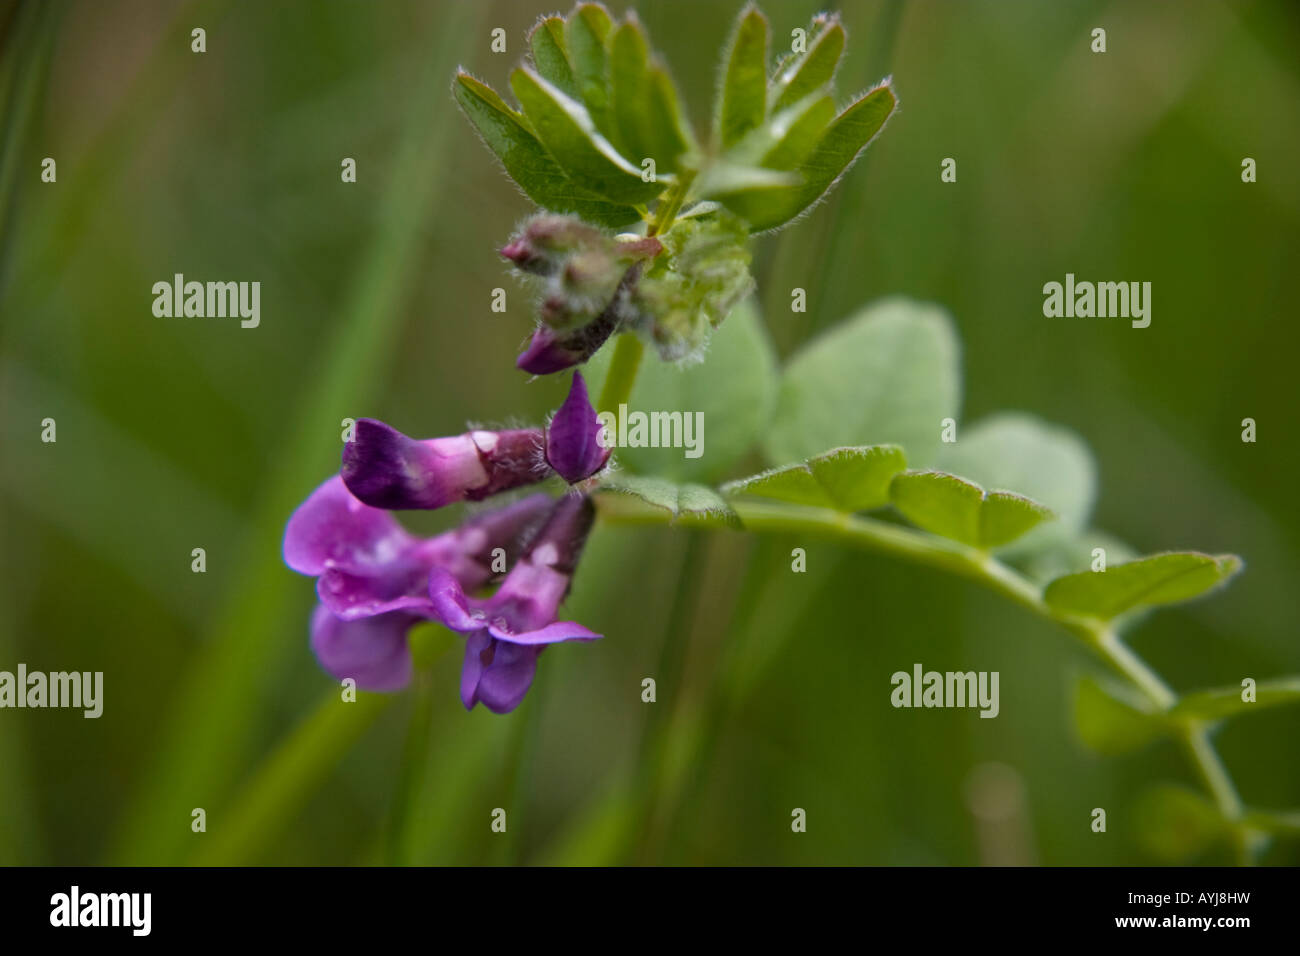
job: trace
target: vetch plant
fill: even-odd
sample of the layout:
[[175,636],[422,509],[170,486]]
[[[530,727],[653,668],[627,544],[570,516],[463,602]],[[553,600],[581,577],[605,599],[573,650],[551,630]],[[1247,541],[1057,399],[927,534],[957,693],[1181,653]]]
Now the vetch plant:
[[[742,10],[723,54],[712,126],[701,135],[684,119],[671,78],[633,14],[618,23],[597,3],[539,22],[529,36],[530,58],[509,74],[516,105],[464,71],[456,74],[452,91],[464,114],[515,184],[540,207],[500,251],[538,294],[538,324],[517,366],[541,376],[583,365],[601,397],[593,407],[583,375],[573,372],[568,397],[547,426],[417,440],[373,419],[360,419],[341,466],[291,517],[283,546],[289,567],[319,579],[311,643],[324,669],[372,690],[398,690],[413,679],[412,628],[429,621],[465,637],[461,702],[507,714],[525,698],[547,645],[602,636],[561,614],[593,524],[640,523],[829,539],[969,577],[1057,625],[1080,641],[1112,674],[1082,681],[1075,702],[1080,735],[1099,751],[1116,752],[1168,737],[1181,743],[1210,797],[1164,788],[1148,798],[1150,842],[1187,849],[1222,839],[1250,862],[1272,838],[1300,831],[1295,816],[1246,807],[1212,744],[1218,722],[1237,713],[1300,700],[1300,679],[1261,681],[1249,696],[1235,688],[1180,695],[1134,653],[1123,636],[1149,609],[1200,597],[1242,570],[1239,557],[1178,550],[1141,557],[1090,524],[1096,469],[1081,439],[1028,415],[1003,413],[961,429],[959,442],[941,440],[960,417],[959,349],[949,316],[937,307],[895,298],[874,304],[812,341],[778,368],[752,302],[749,241],[799,218],[834,186],[898,106],[890,81],[840,104],[832,84],[847,37],[833,14],[813,19],[804,47],[770,63],[768,22],[752,5]],[[628,406],[692,409],[709,418],[709,454],[666,459],[601,441],[602,420]],[[542,482],[568,486],[557,499],[541,493],[471,517],[458,529],[428,540],[409,535],[388,512],[476,502]],[[734,479],[742,459],[757,454],[772,467]],[[646,343],[663,359],[640,373]]]

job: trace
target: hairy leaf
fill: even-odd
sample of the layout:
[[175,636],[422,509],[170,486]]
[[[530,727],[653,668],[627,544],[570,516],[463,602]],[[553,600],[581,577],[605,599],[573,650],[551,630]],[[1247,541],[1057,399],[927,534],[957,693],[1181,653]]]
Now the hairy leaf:
[[728,148],[761,123],[766,115],[766,95],[767,83],[766,68],[769,30],[767,20],[761,12],[750,4],[741,10],[724,63],[724,71],[720,85],[715,118],[715,132],[719,145],[724,149]]
[[749,495],[828,508],[848,513],[880,507],[888,503],[890,481],[907,466],[903,449],[894,445],[834,449],[800,464],[790,465],[726,484],[721,490],[728,496]]
[[581,3],[574,9],[565,21],[565,40],[579,96],[597,129],[609,136],[612,132],[609,116],[608,61],[607,43],[613,26],[610,16],[603,6],[595,3]]
[[524,117],[509,107],[494,90],[464,72],[457,74],[453,89],[456,100],[485,143],[497,156],[507,173],[535,203],[553,211],[577,215],[589,221],[612,227],[627,225],[640,219],[640,213],[634,207],[609,201],[574,184],[529,128]]
[[657,196],[664,187],[659,183],[642,181],[641,170],[624,159],[597,130],[585,108],[527,67],[519,67],[511,73],[511,84],[538,139],[569,174],[578,177],[585,187],[614,202],[623,203],[647,202]]
[[601,507],[614,509],[626,514],[628,510],[616,500],[621,496],[630,496],[643,505],[669,512],[673,520],[693,525],[718,526],[739,526],[740,519],[723,498],[715,491],[707,486],[695,484],[678,484],[663,478],[617,473],[601,482],[599,491],[614,493],[602,495]]
[[895,108],[896,100],[891,86],[887,83],[870,91],[852,103],[831,122],[817,146],[799,167],[804,179],[803,185],[775,194],[750,208],[744,216],[754,232],[775,229],[793,220],[826,193],[852,164],[883,126]]
[[1241,559],[1234,555],[1213,556],[1196,552],[1168,552],[1117,565],[1111,565],[1103,572],[1086,571],[1058,578],[1049,584],[1044,593],[1044,599],[1053,609],[1067,613],[1109,619],[1138,607],[1175,603],[1199,596],[1235,575],[1243,565]]
[[[1017,555],[1042,550],[1058,542],[1075,539],[1086,526],[1095,497],[1096,473],[1094,460],[1086,444],[1073,432],[1041,421],[1032,415],[1002,412],[958,433],[956,442],[942,445],[937,463],[943,470],[966,477],[990,488],[1011,488],[1045,504],[1059,516],[1059,521],[1043,525],[1015,543],[1008,551]],[[1124,559],[1117,553],[1111,560],[1120,561]]]
[[1051,510],[1027,497],[1007,491],[986,492],[978,485],[953,475],[935,471],[899,473],[890,485],[890,500],[902,514],[922,529],[980,548],[995,548],[1014,540],[1042,521],[1052,516]]
[[550,16],[539,21],[530,34],[529,39],[533,62],[538,74],[569,96],[576,98],[580,96],[567,53],[564,32],[564,19],[558,16]]
[[836,14],[816,20],[808,34],[809,40],[806,52],[788,57],[781,65],[769,86],[770,109],[774,112],[788,107],[832,81],[846,42],[845,31]]

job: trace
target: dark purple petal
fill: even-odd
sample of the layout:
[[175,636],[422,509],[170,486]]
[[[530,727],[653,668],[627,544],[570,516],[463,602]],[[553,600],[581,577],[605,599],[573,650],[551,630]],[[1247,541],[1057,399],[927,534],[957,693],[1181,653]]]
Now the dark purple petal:
[[585,382],[580,373],[575,371],[568,396],[555,415],[546,431],[546,458],[552,468],[571,484],[585,479],[602,470],[612,453],[601,442],[603,428],[589,399]]
[[476,500],[545,478],[549,471],[538,452],[543,438],[539,430],[475,431],[452,437],[415,440],[374,419],[358,419],[352,440],[345,444],[340,475],[353,496],[374,507],[394,509],[436,509],[457,501]]
[[467,638],[460,685],[460,694],[463,705],[467,710],[472,709],[477,700],[477,691],[479,682],[486,667],[485,658],[490,659],[490,651],[493,641],[486,631],[479,630],[468,634]]
[[530,687],[534,677],[540,649],[494,641],[490,651],[492,659],[484,668],[478,681],[474,696],[491,711],[498,714],[510,713],[519,705]]
[[311,646],[323,669],[338,679],[354,679],[359,689],[380,692],[396,691],[407,685],[411,678],[412,664],[406,641],[407,630],[421,617],[400,612],[389,613],[353,621],[341,621],[324,606],[318,606],[313,615],[311,630]]

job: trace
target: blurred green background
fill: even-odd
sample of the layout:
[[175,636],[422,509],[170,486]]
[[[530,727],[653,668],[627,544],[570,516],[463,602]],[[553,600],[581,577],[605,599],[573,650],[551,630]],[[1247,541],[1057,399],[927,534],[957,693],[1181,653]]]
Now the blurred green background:
[[[1068,714],[1072,681],[1092,664],[1060,631],[978,588],[931,571],[822,544],[651,528],[597,528],[569,608],[606,640],[548,652],[526,705],[507,718],[460,708],[455,650],[439,661],[426,775],[396,848],[387,831],[413,698],[369,699],[344,711],[306,644],[313,585],[281,565],[279,541],[290,510],[338,465],[340,419],[371,414],[417,436],[459,432],[467,422],[537,421],[563,397],[559,381],[529,382],[511,363],[532,322],[527,299],[494,252],[529,209],[455,110],[448,86],[458,64],[501,88],[543,3],[523,2],[136,2],[3,4],[0,82],[0,669],[104,671],[105,712],[0,711],[0,863],[672,862],[677,863],[1153,863],[1130,811],[1150,784],[1191,779],[1172,743],[1127,758],[1099,758],[1077,743]],[[838,83],[843,95],[893,74],[902,109],[827,204],[785,232],[755,243],[755,270],[767,328],[781,356],[870,300],[896,292],[947,306],[964,340],[966,423],[999,409],[1026,409],[1078,431],[1101,463],[1097,524],[1145,551],[1188,548],[1242,553],[1248,571],[1213,599],[1151,615],[1133,644],[1181,691],[1300,671],[1300,509],[1296,508],[1295,266],[1300,259],[1300,7],[1288,2],[850,3],[840,5],[851,38]],[[698,0],[637,5],[701,129],[709,115],[717,56],[739,4]],[[1277,809],[1300,805],[1299,714],[1285,708],[1233,721],[1219,739],[1247,803]],[[1001,671],[1001,718],[890,708],[888,674],[913,664]],[[151,285],[178,272],[197,279],[261,280],[262,326],[153,317]],[[1153,282],[1153,324],[1043,318],[1041,286],[1064,276]],[[812,2],[764,2],[779,41],[819,9]],[[788,572],[793,544],[810,547],[809,574]],[[642,677],[658,677],[659,703],[640,702]],[[509,809],[508,834],[489,832],[494,807]],[[790,833],[791,807],[808,810],[808,833]],[[790,313],[791,288],[808,289],[808,313]],[[1089,32],[1107,28],[1108,53],[1090,53]],[[512,295],[506,315],[489,310],[495,286]],[[957,158],[958,183],[940,183],[942,158]],[[340,183],[341,158],[357,159],[358,182]],[[418,529],[446,527],[453,515],[418,515]],[[1240,442],[1242,418],[1258,420],[1258,443]],[[1108,834],[1088,828],[1096,806],[1108,808]],[[1258,160],[1258,183],[1240,182],[1244,156]],[[57,419],[58,443],[40,442],[42,418]],[[489,51],[492,28],[507,30],[508,53]],[[189,52],[192,28],[207,30],[207,53]],[[39,182],[45,156],[57,159],[57,184]],[[207,573],[190,572],[193,547],[207,549]],[[1298,862],[1294,845],[1274,848],[1269,862]],[[207,833],[190,832],[194,807],[207,810]]]

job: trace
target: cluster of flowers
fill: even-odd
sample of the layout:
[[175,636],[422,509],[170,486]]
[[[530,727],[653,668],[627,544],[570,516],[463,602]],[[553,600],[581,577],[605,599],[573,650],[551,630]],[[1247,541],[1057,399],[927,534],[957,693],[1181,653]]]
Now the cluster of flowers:
[[600,443],[600,425],[580,374],[575,372],[567,398],[545,429],[477,430],[453,437],[415,440],[374,419],[358,419],[352,439],[345,443],[340,473],[317,488],[289,519],[283,547],[285,561],[294,571],[316,577],[319,603],[311,619],[311,646],[323,669],[340,679],[351,678],[365,691],[398,691],[410,681],[413,667],[406,636],[414,624],[433,620],[466,637],[460,692],[466,709],[480,702],[497,714],[514,710],[531,685],[539,655],[548,644],[571,640],[590,641],[602,636],[574,622],[556,620],[595,515],[589,496],[573,487],[556,500],[543,492],[474,515],[452,531],[424,540],[407,532],[389,512],[406,509],[436,509],[461,501],[475,502],[558,475],[573,486],[603,470],[611,452]]

